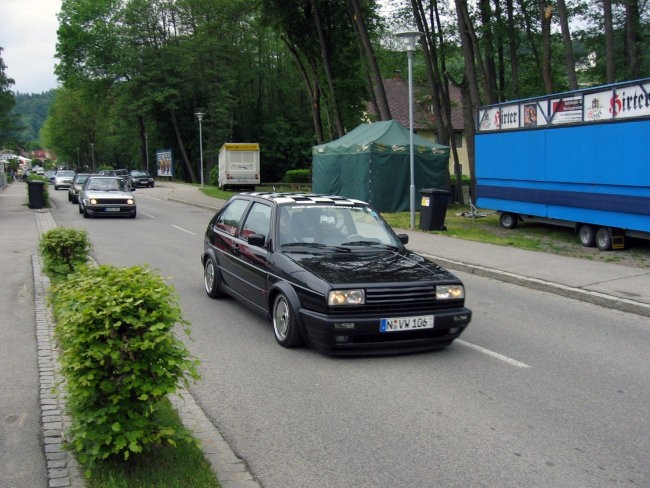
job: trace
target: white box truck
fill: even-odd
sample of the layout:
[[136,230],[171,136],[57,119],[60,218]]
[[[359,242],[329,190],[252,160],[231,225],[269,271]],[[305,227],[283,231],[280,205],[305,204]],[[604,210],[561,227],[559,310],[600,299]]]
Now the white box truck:
[[224,143],[220,149],[218,162],[219,166],[219,170],[218,187],[224,189],[229,188],[254,189],[255,185],[260,185],[260,152],[258,143]]

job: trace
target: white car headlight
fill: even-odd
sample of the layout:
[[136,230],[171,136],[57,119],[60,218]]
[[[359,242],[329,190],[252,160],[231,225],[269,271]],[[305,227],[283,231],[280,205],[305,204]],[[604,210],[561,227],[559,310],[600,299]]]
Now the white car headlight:
[[464,287],[461,285],[437,285],[436,288],[436,299],[440,300],[455,299],[464,299]]
[[328,306],[361,305],[365,303],[365,294],[363,289],[351,289],[347,290],[333,290],[328,293]]

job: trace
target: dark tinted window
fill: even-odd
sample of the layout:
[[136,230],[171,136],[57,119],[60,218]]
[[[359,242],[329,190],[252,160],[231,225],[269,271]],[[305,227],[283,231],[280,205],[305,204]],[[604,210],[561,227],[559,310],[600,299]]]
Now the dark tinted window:
[[245,238],[252,234],[260,234],[265,236],[265,239],[268,239],[270,227],[271,211],[271,207],[258,203],[254,203],[250,211],[242,228],[242,231],[240,237]]
[[247,200],[239,199],[235,199],[228,204],[228,205],[222,212],[215,223],[217,229],[228,233],[232,235],[235,235],[238,226],[247,207],[249,202]]

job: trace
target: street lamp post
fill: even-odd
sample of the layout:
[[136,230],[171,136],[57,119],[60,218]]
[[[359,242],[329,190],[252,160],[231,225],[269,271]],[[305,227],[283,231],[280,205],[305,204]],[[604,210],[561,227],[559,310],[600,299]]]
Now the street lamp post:
[[203,159],[202,136],[202,120],[205,113],[197,112],[195,115],[199,123],[200,155],[200,167],[201,175],[200,179],[201,183],[201,188],[205,187],[204,186],[204,178]]
[[395,33],[396,36],[404,40],[406,50],[408,59],[408,82],[409,126],[410,168],[410,186],[409,191],[410,213],[410,228],[415,229],[415,177],[414,158],[413,135],[413,94],[412,71],[412,57],[418,40],[424,33],[412,29]]
[[148,145],[148,135],[146,131],[144,132],[145,146],[145,151],[146,167],[146,171],[149,172],[149,164]]

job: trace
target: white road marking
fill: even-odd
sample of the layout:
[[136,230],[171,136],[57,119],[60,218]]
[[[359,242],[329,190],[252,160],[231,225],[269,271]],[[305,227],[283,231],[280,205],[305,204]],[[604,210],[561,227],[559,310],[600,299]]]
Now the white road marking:
[[517,367],[522,368],[530,368],[531,366],[527,364],[508,357],[490,350],[474,344],[466,342],[462,340],[457,339],[455,342],[478,351],[485,354],[500,360]]
[[197,235],[196,233],[178,226],[174,225],[170,225],[174,228],[183,232],[193,235]]
[[145,212],[140,211],[139,214],[142,214],[152,219],[157,220],[157,216],[156,218],[155,216]]

